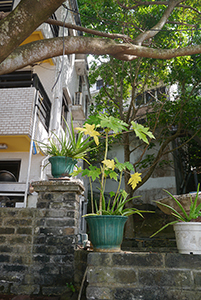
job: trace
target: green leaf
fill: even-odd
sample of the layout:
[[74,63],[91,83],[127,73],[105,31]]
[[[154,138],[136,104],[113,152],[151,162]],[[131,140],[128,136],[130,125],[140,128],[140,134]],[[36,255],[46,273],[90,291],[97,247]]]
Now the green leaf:
[[137,137],[140,137],[138,138],[144,141],[144,142],[148,144],[149,143],[147,137],[145,136],[148,136],[150,138],[155,139],[154,135],[149,131],[149,127],[145,127],[142,125],[132,121],[131,123],[132,125],[133,130],[134,130]]
[[82,176],[86,176],[91,177],[93,181],[98,178],[99,178],[99,177],[101,173],[101,172],[100,168],[98,168],[95,166],[90,165],[89,168],[90,169],[86,169],[84,171],[83,169]]
[[109,176],[110,178],[115,180],[116,182],[118,178],[118,174],[114,171],[111,171],[110,169]]
[[114,131],[114,133],[121,133],[123,131],[127,131],[127,127],[128,127],[127,123],[126,123],[119,119],[112,116],[100,115],[99,117],[101,121],[100,120],[100,124],[102,128],[106,128],[110,130]]

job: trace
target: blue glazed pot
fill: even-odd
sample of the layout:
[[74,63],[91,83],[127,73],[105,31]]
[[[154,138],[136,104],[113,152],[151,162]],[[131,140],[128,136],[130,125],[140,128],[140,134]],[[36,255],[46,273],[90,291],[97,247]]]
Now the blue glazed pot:
[[73,172],[74,166],[75,166],[77,162],[78,161],[69,157],[61,156],[52,156],[54,157],[50,157],[49,160],[51,164],[52,177],[57,178],[62,177],[69,176],[69,174]]
[[89,234],[90,238],[89,238],[93,246],[94,250],[94,251],[101,252],[120,252],[121,250],[121,245],[123,238],[124,226],[128,218],[128,217],[123,216],[119,215],[106,215],[100,216],[95,215],[91,216],[86,216],[85,218],[89,226]]

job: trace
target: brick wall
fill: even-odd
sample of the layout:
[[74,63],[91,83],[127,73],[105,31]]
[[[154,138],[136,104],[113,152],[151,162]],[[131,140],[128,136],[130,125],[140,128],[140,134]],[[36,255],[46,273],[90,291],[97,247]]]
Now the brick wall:
[[34,102],[35,88],[10,88],[8,89],[1,89],[0,98],[0,103],[1,107],[0,112],[0,121],[1,119],[0,128],[0,135],[23,135],[21,134],[31,135],[31,129],[33,114]]
[[87,278],[88,282],[87,293],[87,300],[93,300],[107,299],[114,300],[177,300],[197,300],[201,299],[201,255],[185,255],[177,253],[129,253],[123,252],[121,253],[89,253],[88,258],[88,273]]
[[[79,259],[83,261],[82,254],[76,254],[76,248],[79,223],[79,195],[83,190],[83,186],[79,184],[66,182],[39,182],[33,184],[35,188],[39,193],[38,208],[0,208],[0,293],[6,294],[47,295],[60,295],[66,292],[72,294],[72,291],[67,287],[67,283],[74,283],[75,267],[75,256],[79,266]],[[76,275],[76,286],[79,287],[79,281],[81,281],[84,270],[80,270]],[[66,300],[71,298],[66,296]]]

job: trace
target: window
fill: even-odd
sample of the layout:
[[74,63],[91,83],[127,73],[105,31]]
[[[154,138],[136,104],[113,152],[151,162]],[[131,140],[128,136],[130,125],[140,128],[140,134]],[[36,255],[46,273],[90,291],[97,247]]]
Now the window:
[[151,91],[147,91],[146,94],[146,104],[148,104],[156,101],[156,99],[155,90],[149,90]]
[[19,181],[19,177],[21,161],[20,160],[6,161],[8,160],[3,161],[5,160],[1,161],[0,162],[0,181]]
[[83,82],[82,76],[79,76],[79,92],[82,92],[82,88]]
[[0,76],[0,88],[15,88],[24,87],[28,87],[32,86],[33,82],[33,73],[30,71],[17,71],[15,72],[3,75]]
[[141,94],[137,96],[136,99],[136,106],[139,106],[144,104],[144,94]]
[[165,87],[160,87],[162,88],[158,88],[157,91],[157,98],[159,101],[163,101],[163,100],[167,99],[167,95]]
[[65,126],[66,127],[64,119],[67,121],[67,115],[69,111],[68,102],[64,93],[63,92],[62,103],[61,120],[61,125],[64,130],[65,130]]
[[12,10],[13,6],[13,2],[15,1],[12,0],[0,0],[0,11],[7,12],[13,11]]
[[38,98],[38,106],[37,115],[39,119],[45,128],[47,132],[49,131],[50,119],[51,107],[51,103],[49,98],[46,92],[37,75],[35,74],[33,74],[34,81],[33,79],[34,84],[33,84],[35,88],[39,91]]
[[[52,31],[53,35],[53,37],[58,37],[59,35],[59,26],[58,25],[54,25],[50,24],[50,27]],[[55,14],[56,13],[53,13],[50,18],[54,20],[57,20],[57,18]]]
[[87,95],[85,97],[85,116],[86,120],[88,116],[88,107],[89,99]]
[[97,81],[96,84],[96,90],[100,90],[103,86],[103,80],[101,79]]

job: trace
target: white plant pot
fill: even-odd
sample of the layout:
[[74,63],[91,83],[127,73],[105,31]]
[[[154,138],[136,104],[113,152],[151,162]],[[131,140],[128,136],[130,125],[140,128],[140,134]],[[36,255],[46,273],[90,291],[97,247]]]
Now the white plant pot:
[[201,222],[179,222],[175,224],[174,223],[174,228],[177,246],[179,253],[186,254],[201,254]]

